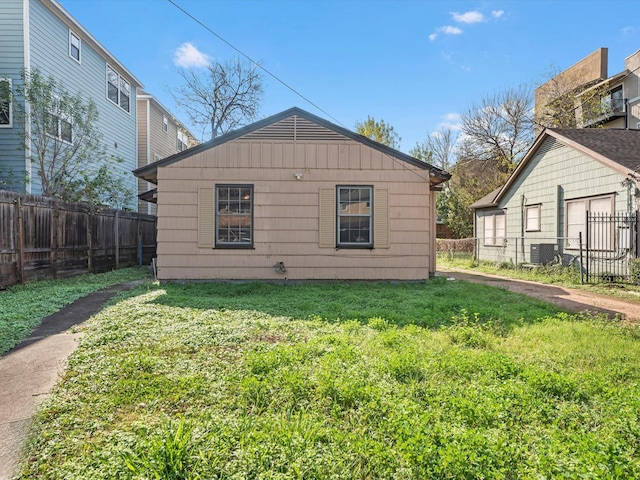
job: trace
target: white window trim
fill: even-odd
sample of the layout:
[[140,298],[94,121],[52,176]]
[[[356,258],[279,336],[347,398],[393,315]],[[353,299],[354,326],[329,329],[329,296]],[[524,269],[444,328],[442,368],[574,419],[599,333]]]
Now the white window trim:
[[[108,64],[106,64],[105,77],[105,93],[106,97],[110,102],[115,104],[123,111],[130,115],[133,103],[132,98],[132,92],[131,83],[127,80],[115,69]],[[117,75],[117,85],[115,85],[117,89],[118,101],[116,102],[109,98],[109,71],[111,71]],[[121,82],[123,81],[129,85],[129,110],[124,109],[121,104]]]
[[[483,231],[483,242],[484,246],[495,247],[503,247],[506,236],[506,212],[503,211],[499,212],[493,212],[484,216]],[[502,236],[497,235],[497,223],[496,221],[497,217],[501,217],[503,222],[502,231]],[[486,222],[491,222],[491,231],[492,233],[490,237],[486,235],[488,223]]]
[[[568,220],[569,222],[568,214],[569,204],[581,202],[583,203],[584,211],[582,229],[582,241],[586,243],[586,212],[591,210],[590,205],[593,200],[610,199],[610,214],[615,214],[615,194],[605,194],[603,195],[598,195],[594,196],[577,198],[565,200],[564,209],[564,225],[566,241],[565,249],[570,250],[577,250],[579,247],[576,236],[569,238],[568,233]],[[609,242],[612,246],[613,239],[612,237]]]
[[[0,128],[12,128],[13,126],[13,102],[11,96],[8,101],[9,109],[8,115],[9,119],[9,123],[7,124],[0,124]],[[10,78],[0,78],[0,82],[6,82],[8,83],[10,92],[12,92],[12,79]]]
[[[529,205],[525,206],[525,232],[541,232],[541,204],[536,204],[534,205]],[[537,211],[537,225],[531,228],[529,226],[529,212],[535,210]]]
[[163,123],[162,128],[164,133],[168,133],[168,119],[167,117],[163,115]]
[[[50,116],[58,118],[57,132],[56,135],[52,135],[51,133],[47,132],[46,133],[48,136],[69,145],[73,145],[73,123],[67,118],[59,116],[61,115],[56,115],[50,112]],[[61,120],[71,125],[71,141],[66,140],[62,136],[62,124]]]
[[[374,247],[373,224],[374,226],[374,206],[373,202],[374,196],[374,189],[373,185],[338,185],[336,188],[336,246],[339,248],[363,248],[370,249]],[[365,217],[369,219],[368,242],[342,242],[340,239],[340,221],[341,217]],[[340,191],[342,190],[357,189],[369,189],[369,214],[348,214],[348,215],[341,213]]]
[[[78,63],[81,64],[82,54],[82,42],[81,38],[77,35],[70,29],[69,30],[69,38],[68,53],[71,58]],[[78,41],[78,57],[80,57],[76,59],[74,55],[73,57],[72,50],[72,37],[75,37]]]
[[[180,130],[178,130],[177,133],[177,142],[176,146],[178,151],[180,152],[186,150],[188,147],[188,139],[186,134]],[[182,148],[180,148],[181,143],[182,144]]]
[[[48,132],[45,132],[48,136],[55,139],[68,145],[73,145],[74,134],[73,133],[73,123],[69,116],[65,116],[51,112],[48,113],[53,117],[58,118],[58,122],[56,135],[52,135]],[[71,141],[68,141],[62,138],[62,124],[61,120],[66,122],[70,124],[71,128]],[[55,97],[56,101],[59,101],[59,97]]]

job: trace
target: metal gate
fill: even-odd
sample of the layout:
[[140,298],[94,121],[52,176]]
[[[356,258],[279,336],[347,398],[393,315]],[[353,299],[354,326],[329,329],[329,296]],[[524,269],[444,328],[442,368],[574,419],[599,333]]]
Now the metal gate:
[[583,255],[581,260],[583,272],[587,283],[629,281],[629,261],[639,256],[640,233],[638,228],[640,216],[640,212],[607,214],[587,212],[586,219],[586,234],[583,239],[584,245]]

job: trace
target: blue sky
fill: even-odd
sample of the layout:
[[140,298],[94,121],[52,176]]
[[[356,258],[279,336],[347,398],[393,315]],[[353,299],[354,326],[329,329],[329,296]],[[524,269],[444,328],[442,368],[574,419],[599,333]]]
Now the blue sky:
[[[172,0],[194,17],[328,113],[321,112],[271,77],[264,75],[264,99],[260,112],[261,118],[297,106],[355,131],[355,123],[370,116],[390,123],[402,138],[401,149],[406,152],[442,126],[458,127],[460,113],[492,94],[524,83],[541,84],[552,67],[565,69],[602,46],[609,48],[609,76],[624,70],[624,59],[640,48],[640,2],[621,0],[595,1],[586,0],[452,1],[407,0]],[[177,64],[198,64],[209,59],[226,61],[239,54],[166,0],[59,0],[60,4],[143,83],[146,89],[184,121],[185,116],[175,107],[168,89],[181,83]],[[201,132],[193,128],[193,133],[200,138]]]

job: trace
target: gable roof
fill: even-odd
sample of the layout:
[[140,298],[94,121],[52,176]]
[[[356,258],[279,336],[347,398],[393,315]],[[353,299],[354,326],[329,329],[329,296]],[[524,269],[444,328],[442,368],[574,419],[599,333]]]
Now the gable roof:
[[574,149],[592,158],[617,172],[640,181],[640,130],[589,128],[578,129],[562,128],[553,129],[548,128],[541,133],[520,163],[502,187],[472,204],[471,208],[477,209],[497,206],[500,200],[519,176],[525,167],[535,156],[538,150],[548,138],[554,138],[561,143]]
[[202,152],[269,126],[293,116],[300,117],[325,128],[339,135],[359,142],[409,164],[429,171],[433,184],[439,184],[449,179],[451,175],[444,171],[429,164],[378,142],[339,126],[299,108],[294,107],[239,129],[232,131],[206,142],[132,171],[135,176],[157,184],[157,168],[176,163],[195,154]]

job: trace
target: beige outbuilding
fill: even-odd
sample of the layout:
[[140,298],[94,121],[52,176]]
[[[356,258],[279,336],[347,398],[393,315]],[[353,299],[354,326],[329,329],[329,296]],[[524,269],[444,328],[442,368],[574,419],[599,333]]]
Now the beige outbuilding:
[[138,169],[133,174],[156,185],[157,189],[143,197],[157,202],[157,272],[159,280],[391,280],[410,281],[426,279],[435,273],[436,192],[450,176],[447,172],[297,108],[293,108]]

